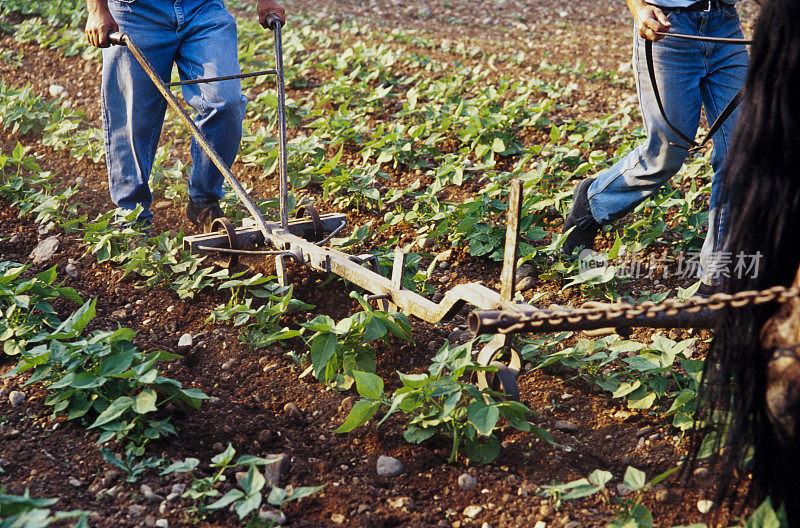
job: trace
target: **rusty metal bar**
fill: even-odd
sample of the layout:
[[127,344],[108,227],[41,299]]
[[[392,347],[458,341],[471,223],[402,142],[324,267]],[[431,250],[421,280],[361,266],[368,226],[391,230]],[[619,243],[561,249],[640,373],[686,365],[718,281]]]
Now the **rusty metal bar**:
[[272,75],[278,72],[275,70],[264,70],[262,71],[252,72],[235,75],[224,76],[205,78],[194,79],[172,82],[165,84],[169,87],[173,87],[218,82],[228,80],[241,79],[267,75]]
[[659,328],[711,328],[718,322],[722,312],[700,307],[697,312],[660,313],[613,317],[591,320],[583,319],[573,322],[566,316],[559,319],[554,315],[551,321],[537,318],[548,312],[529,307],[521,311],[487,310],[472,312],[468,318],[469,330],[476,335],[486,334],[537,333],[545,333],[559,331],[580,331],[611,327],[616,328],[644,327]]

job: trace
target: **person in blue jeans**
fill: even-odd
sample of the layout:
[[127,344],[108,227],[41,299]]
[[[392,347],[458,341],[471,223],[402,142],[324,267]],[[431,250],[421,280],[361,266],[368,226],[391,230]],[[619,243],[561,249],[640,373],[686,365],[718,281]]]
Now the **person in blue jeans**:
[[[646,141],[598,176],[581,181],[575,188],[572,208],[565,220],[562,233],[572,229],[562,245],[562,250],[568,255],[581,246],[591,249],[601,226],[623,217],[673,177],[680,169],[688,155],[688,145],[668,125],[658,107],[648,72],[645,54],[645,39],[652,40],[654,71],[659,92],[669,122],[691,139],[696,135],[702,106],[709,122],[713,122],[744,85],[748,67],[748,53],[743,45],[701,42],[671,37],[665,38],[657,33],[670,32],[709,37],[743,38],[735,3],[716,0],[653,0],[649,3],[639,0],[626,0],[635,21],[633,59],[640,105],[647,136]],[[721,199],[722,182],[727,154],[738,114],[736,110],[713,136],[714,150],[711,164],[715,172],[712,184],[707,235],[700,253],[700,277],[709,292],[719,279],[720,252],[724,249],[727,210]]]
[[[152,201],[149,178],[163,123],[167,102],[126,47],[110,45],[108,34],[119,31],[127,34],[142,51],[162,79],[168,83],[174,63],[182,80],[239,74],[236,22],[221,0],[87,0],[88,17],[85,32],[89,44],[103,48],[102,89],[102,114],[110,194],[113,202],[122,209],[133,210],[140,204],[143,209],[138,221],[148,227],[153,216],[149,208]],[[184,99],[197,111],[196,124],[228,166],[232,164],[239,149],[246,104],[239,79],[183,86]],[[193,138],[191,146],[193,164],[188,183],[189,199],[186,212],[192,223],[208,227],[213,219],[223,215],[218,202],[223,195],[223,176]],[[268,17],[273,14],[285,21],[285,10],[273,0],[258,0],[257,9],[260,23],[266,27]]]

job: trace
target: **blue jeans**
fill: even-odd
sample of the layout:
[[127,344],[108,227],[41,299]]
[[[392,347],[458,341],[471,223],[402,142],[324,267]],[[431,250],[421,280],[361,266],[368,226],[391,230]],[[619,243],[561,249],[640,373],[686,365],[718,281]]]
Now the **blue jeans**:
[[[717,44],[667,37],[653,44],[654,71],[664,108],[670,122],[690,138],[696,135],[702,105],[711,124],[743,85],[747,75],[748,55],[745,46],[734,44]],[[635,34],[633,55],[640,105],[647,136],[645,142],[597,177],[587,192],[592,213],[597,222],[605,224],[623,217],[675,175],[680,169],[688,154],[687,150],[669,144],[686,145],[667,125],[657,105],[647,69],[644,39]],[[722,182],[727,151],[732,139],[738,112],[734,112],[713,137],[714,148],[712,166],[715,172],[712,184],[708,232],[700,254],[701,280],[710,283],[718,271],[718,253],[724,249],[727,208],[721,202]],[[742,38],[738,14],[732,5],[706,12],[672,11],[667,13],[672,32],[713,37]]]
[[[239,74],[236,22],[221,0],[108,0],[109,9],[120,27],[142,51],[160,77],[168,83],[174,62],[182,80]],[[131,210],[142,204],[144,210],[139,220],[149,223],[152,217],[149,207],[153,199],[148,182],[163,123],[167,102],[126,47],[113,46],[103,51],[102,107],[106,154],[111,199],[120,208]],[[242,94],[239,79],[212,83],[183,86],[183,95],[188,104],[197,111],[196,124],[229,167],[238,152],[247,101]],[[223,195],[223,176],[193,138],[191,146],[193,164],[188,184],[189,196],[194,202],[203,203],[218,201]]]

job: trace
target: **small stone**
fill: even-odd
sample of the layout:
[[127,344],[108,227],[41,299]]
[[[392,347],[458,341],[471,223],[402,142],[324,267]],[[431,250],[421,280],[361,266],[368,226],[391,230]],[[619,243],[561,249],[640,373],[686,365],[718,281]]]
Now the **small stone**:
[[339,513],[335,513],[331,515],[331,521],[335,523],[336,524],[340,524],[344,523],[345,519],[345,516]]
[[521,292],[532,289],[536,286],[535,279],[529,276],[523,278],[517,282],[516,286],[516,290]]
[[164,515],[168,513],[170,507],[168,499],[167,499],[159,505],[159,514]]
[[192,346],[193,342],[192,334],[186,333],[180,337],[177,347],[187,347]]
[[550,504],[545,503],[540,506],[539,512],[541,516],[546,518],[550,517],[553,513],[553,510]]
[[282,453],[280,454],[271,454],[264,457],[271,462],[266,464],[264,470],[264,475],[268,486],[277,487],[280,482],[281,476],[289,470],[290,466],[290,457],[286,454]]
[[19,235],[15,233],[10,237],[8,241],[10,244],[14,244],[18,243],[20,239]]
[[618,67],[618,73],[622,74],[626,74],[631,73],[633,68],[632,65],[632,61],[628,61],[621,63]]
[[637,437],[642,437],[648,435],[652,433],[654,429],[652,426],[646,426],[639,429],[636,434]]
[[222,452],[225,450],[225,446],[220,442],[216,442],[212,445],[212,449],[216,452]]
[[155,517],[151,515],[147,515],[144,521],[144,525],[149,528],[151,528],[155,525],[155,521],[156,521]]
[[481,528],[492,528],[490,524],[488,522],[484,522],[481,526]]
[[424,249],[428,249],[432,248],[435,244],[435,240],[431,238],[423,237],[418,240],[418,244],[420,248]]
[[614,418],[621,421],[626,421],[633,417],[633,413],[632,413],[628,411],[621,410],[619,411],[618,411],[613,414],[613,418]]
[[471,505],[466,507],[463,511],[463,515],[470,518],[473,518],[477,516],[482,512],[484,508],[478,505]]
[[75,184],[79,186],[83,184],[85,180],[85,178],[81,176],[79,176],[74,179]]
[[26,400],[26,393],[19,391],[14,390],[10,393],[8,397],[10,403],[12,407],[18,407],[22,405]]
[[616,487],[617,493],[621,496],[623,496],[629,493],[629,489],[622,483],[618,483]]
[[169,523],[167,519],[162,518],[155,521],[155,526],[158,528],[169,528]]
[[69,484],[74,487],[81,487],[83,486],[83,482],[73,477],[68,480]]
[[167,200],[163,200],[158,202],[153,205],[153,208],[157,210],[161,210],[166,209],[172,206],[172,202]]
[[174,484],[171,488],[171,493],[173,493],[182,494],[185,490],[185,484],[181,483],[176,483],[178,484]]
[[395,458],[382,455],[378,457],[376,465],[377,475],[384,477],[395,477],[404,473],[405,469],[402,462]]
[[564,525],[564,528],[581,528],[581,524],[579,522],[575,521],[570,521]]
[[667,489],[659,489],[655,494],[655,500],[660,503],[664,503],[667,502],[669,494]]
[[154,502],[161,502],[165,499],[163,497],[153,492],[152,488],[145,484],[140,485],[140,490],[143,496],[148,500]]
[[356,402],[356,398],[353,396],[348,396],[342,400],[341,405],[342,410],[349,413],[350,411],[353,407],[355,402]]
[[121,308],[112,312],[112,317],[116,319],[123,319],[127,318],[128,314],[127,310],[123,308]]
[[51,259],[57,251],[59,246],[59,240],[57,236],[51,236],[40,242],[29,255],[35,265],[41,264]]
[[21,436],[21,432],[17,429],[10,429],[3,434],[4,438],[8,440],[12,440],[17,438]]
[[76,279],[79,275],[79,270],[77,266],[75,261],[70,260],[66,266],[65,269],[65,273],[71,277]]
[[518,281],[526,277],[530,276],[532,270],[532,266],[526,263],[519,266],[516,270],[516,278]]
[[284,405],[283,409],[287,416],[292,419],[297,420],[303,420],[303,414],[295,403],[289,402]]
[[51,97],[58,97],[63,94],[64,94],[65,90],[66,90],[64,86],[59,85],[55,84],[51,84],[48,90]]
[[554,428],[564,432],[573,433],[578,431],[579,427],[575,424],[567,421],[560,420],[555,422]]
[[387,504],[391,507],[395,509],[406,510],[410,509],[414,507],[414,503],[412,499],[406,496],[402,497],[391,498],[387,500]]
[[448,336],[448,340],[451,344],[455,344],[459,342],[463,337],[463,332],[459,329],[454,329]]
[[285,523],[287,519],[284,513],[280,511],[272,509],[266,508],[262,508],[258,514],[259,518],[263,520],[268,523],[271,523],[275,525],[281,525]]
[[469,474],[465,473],[458,477],[458,485],[462,490],[467,491],[471,490],[477,487],[478,483],[477,479],[473,476]]
[[699,511],[703,514],[705,514],[709,512],[712,508],[714,504],[713,501],[709,500],[699,500],[697,503],[697,507]]
[[179,498],[181,494],[177,493],[171,493],[167,495],[165,500],[168,502],[173,502]]
[[534,528],[546,528],[546,524],[544,521],[538,520],[534,526]]
[[358,507],[357,512],[358,514],[362,514],[371,510],[370,506],[366,504],[360,504]]
[[439,269],[444,270],[448,269],[450,267],[450,263],[446,261],[442,261],[444,262],[439,262],[439,266],[438,264]]
[[221,365],[221,370],[228,370],[235,366],[235,359],[230,359]]
[[568,393],[564,393],[561,395],[561,399],[564,400],[568,400],[573,398],[573,395]]
[[128,510],[131,515],[138,516],[142,515],[146,510],[144,506],[136,504],[135,504],[128,506]]
[[693,475],[696,478],[700,479],[704,479],[708,478],[709,474],[709,473],[708,469],[702,467],[698,467],[698,468],[694,470]]

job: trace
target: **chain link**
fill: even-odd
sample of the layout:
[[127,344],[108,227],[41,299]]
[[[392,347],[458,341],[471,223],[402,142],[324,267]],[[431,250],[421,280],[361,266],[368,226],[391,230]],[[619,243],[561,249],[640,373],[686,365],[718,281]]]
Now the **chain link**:
[[788,288],[781,286],[776,286],[760,291],[752,290],[739,292],[734,294],[717,293],[707,297],[692,297],[686,300],[672,299],[659,303],[649,301],[636,305],[621,303],[612,304],[591,302],[585,304],[580,308],[559,308],[538,310],[534,313],[516,317],[518,322],[503,332],[512,332],[515,327],[523,324],[528,328],[546,325],[551,326],[567,323],[574,324],[586,321],[610,321],[623,317],[630,318],[635,317],[654,318],[664,315],[674,316],[683,313],[697,313],[704,310],[718,311],[728,307],[741,308],[750,305],[758,305],[774,301],[782,302],[800,297],[800,288]]

